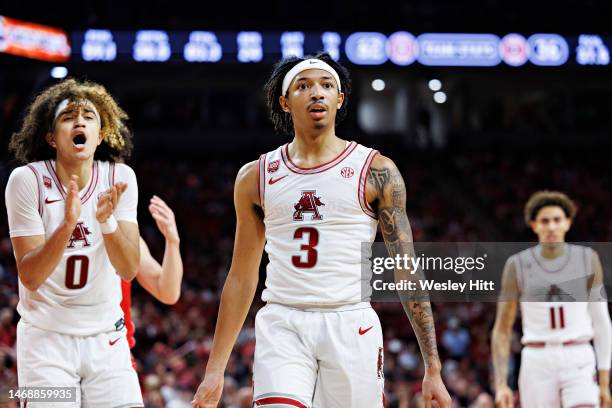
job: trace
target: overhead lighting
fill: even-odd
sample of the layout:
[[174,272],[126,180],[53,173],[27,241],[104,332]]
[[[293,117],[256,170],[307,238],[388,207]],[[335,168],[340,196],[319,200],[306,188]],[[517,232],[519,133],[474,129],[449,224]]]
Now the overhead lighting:
[[433,96],[434,101],[439,104],[445,103],[447,99],[447,95],[443,92],[441,91],[437,91],[439,92],[435,92]]
[[386,85],[383,79],[376,79],[371,82],[372,89],[379,92],[384,90]]
[[429,89],[435,92],[439,91],[442,87],[442,84],[440,80],[436,79],[433,79],[429,81],[428,84]]
[[68,69],[66,67],[62,66],[57,66],[52,68],[50,73],[51,77],[55,78],[56,79],[62,79],[66,77],[68,73]]

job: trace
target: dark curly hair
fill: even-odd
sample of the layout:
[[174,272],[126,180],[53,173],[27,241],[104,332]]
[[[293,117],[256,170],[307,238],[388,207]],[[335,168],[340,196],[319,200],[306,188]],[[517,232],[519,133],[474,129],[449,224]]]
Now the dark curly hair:
[[307,56],[303,58],[291,57],[280,61],[274,65],[272,73],[264,87],[266,94],[266,102],[269,112],[269,118],[273,123],[275,131],[289,135],[293,135],[294,129],[291,114],[282,110],[279,101],[282,90],[282,82],[287,72],[294,66],[302,61],[312,58],[320,59],[330,65],[337,73],[339,77],[341,90],[344,95],[344,101],[340,109],[337,111],[335,124],[337,125],[347,116],[347,106],[349,97],[351,90],[351,80],[348,72],[346,68],[336,61],[327,53],[320,53],[314,56]]
[[46,135],[54,130],[54,119],[55,110],[59,103],[65,99],[72,101],[87,100],[94,104],[100,115],[103,140],[96,150],[94,158],[98,160],[118,162],[126,160],[130,155],[133,147],[131,130],[127,126],[128,115],[120,108],[114,99],[102,85],[88,81],[81,82],[74,79],[67,79],[51,86],[40,93],[26,110],[26,115],[20,130],[12,135],[9,146],[9,151],[13,153],[17,161],[24,163],[56,158],[56,151],[46,142]]
[[544,207],[549,206],[555,206],[560,207],[568,218],[573,219],[576,214],[577,210],[575,203],[564,193],[557,191],[541,190],[543,191],[538,191],[531,195],[524,208],[524,217],[525,223],[529,226],[531,222],[535,220],[539,211]]

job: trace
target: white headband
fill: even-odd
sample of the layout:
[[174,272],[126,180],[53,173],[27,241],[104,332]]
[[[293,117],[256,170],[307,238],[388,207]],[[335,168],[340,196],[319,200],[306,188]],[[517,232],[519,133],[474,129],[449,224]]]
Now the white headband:
[[330,65],[323,61],[319,59],[307,59],[295,65],[285,76],[283,80],[282,87],[282,96],[286,95],[289,86],[295,77],[300,73],[306,70],[313,69],[320,69],[325,71],[331,74],[335,80],[337,84],[339,93],[341,90],[341,86],[339,77],[337,73]]
[[[58,116],[63,112],[70,103],[71,101],[69,98],[62,100],[58,105],[55,111],[54,117],[54,121],[57,120]],[[95,114],[97,118],[99,123],[101,124],[101,121],[99,113],[94,104],[90,101],[86,99],[83,101],[87,102],[89,107],[91,107]]]

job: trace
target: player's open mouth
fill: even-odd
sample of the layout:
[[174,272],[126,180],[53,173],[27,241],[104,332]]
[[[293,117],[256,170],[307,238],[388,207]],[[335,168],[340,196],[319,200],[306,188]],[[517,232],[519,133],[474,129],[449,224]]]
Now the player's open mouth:
[[78,148],[84,148],[87,139],[86,136],[83,134],[82,133],[75,135],[73,138],[73,144]]
[[327,110],[325,106],[318,104],[315,105],[309,109],[310,116],[314,119],[320,119],[324,117],[326,113]]

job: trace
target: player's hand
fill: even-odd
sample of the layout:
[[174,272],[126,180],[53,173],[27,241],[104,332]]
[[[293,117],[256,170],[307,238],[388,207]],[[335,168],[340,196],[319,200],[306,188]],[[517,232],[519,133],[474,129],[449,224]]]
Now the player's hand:
[[220,374],[207,374],[202,382],[199,386],[192,402],[192,408],[217,408],[219,402],[221,398],[224,382],[223,372]]
[[168,242],[178,243],[180,240],[173,211],[168,206],[162,199],[154,195],[150,201],[149,210],[156,223],[158,228]]
[[441,378],[440,372],[437,370],[432,371],[426,370],[422,385],[422,392],[424,407],[428,408],[437,406],[432,404],[434,400],[439,408],[450,408],[452,402],[449,394]]
[[497,387],[495,398],[495,404],[496,408],[513,408],[513,402],[514,398],[512,390],[506,385],[501,385]]
[[99,223],[104,223],[113,213],[117,206],[122,194],[126,191],[127,187],[127,183],[123,182],[118,182],[112,187],[103,193],[100,197],[97,204],[96,217]]
[[600,392],[600,407],[603,408],[612,408],[612,398],[610,392],[609,387],[604,387],[600,386],[599,388]]
[[81,200],[78,193],[78,183],[79,177],[75,175],[71,175],[68,186],[67,194],[65,200],[64,218],[66,222],[69,226],[73,228],[75,227],[81,212]]

